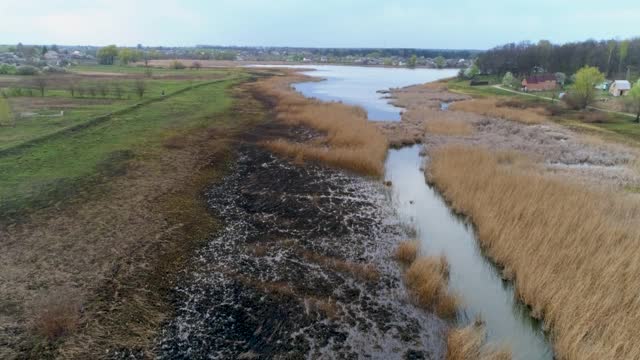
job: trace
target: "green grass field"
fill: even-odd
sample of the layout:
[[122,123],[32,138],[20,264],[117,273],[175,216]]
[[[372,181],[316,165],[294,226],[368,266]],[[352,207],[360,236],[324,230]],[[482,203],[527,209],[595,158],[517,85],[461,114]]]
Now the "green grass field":
[[[81,76],[70,74],[48,78],[44,97],[37,91],[31,91],[32,96],[27,96],[26,86],[33,86],[29,82],[34,80],[27,77],[0,76],[0,88],[9,95],[6,100],[12,107],[5,103],[7,109],[14,108],[14,117],[8,117],[0,102],[0,124],[3,124],[4,118],[10,119],[12,126],[0,127],[0,151],[14,147],[28,141],[76,126],[99,116],[127,108],[139,102],[170,95],[187,87],[234,75],[230,72],[215,69],[203,71],[167,70],[159,69],[160,74],[154,73],[153,78],[141,77],[147,89],[141,99],[135,91],[135,82],[139,75],[135,78],[128,75],[145,69],[130,67],[104,66],[95,66],[91,67],[74,67],[72,71],[87,71],[97,74],[93,76]],[[72,81],[74,85],[74,94],[67,88]],[[184,75],[186,71],[196,75]]]
[[[5,126],[9,126],[13,124],[13,116],[8,100],[2,97],[0,97],[0,127]],[[2,141],[1,139],[0,142]]]
[[[228,87],[242,80],[247,75],[232,74],[226,78],[135,108],[123,114],[114,116],[98,124],[70,132],[66,131],[61,135],[5,155],[0,155],[0,193],[0,215],[18,214],[35,207],[47,206],[80,192],[90,191],[102,178],[120,174],[129,160],[151,155],[162,149],[161,144],[164,139],[179,132],[207,125],[216,115],[226,110],[233,101],[227,93]],[[28,125],[22,124],[11,130],[0,128],[0,138],[10,137],[6,133],[14,132],[14,143],[44,132],[43,128],[62,129],[66,120],[69,125],[84,121],[93,115],[130,105],[125,101],[84,111],[80,109],[71,118],[62,120],[60,124],[51,124],[57,120]],[[188,81],[174,84],[175,89],[189,85]],[[23,132],[23,136],[15,136],[17,129]],[[155,87],[168,86],[168,83],[158,83]]]

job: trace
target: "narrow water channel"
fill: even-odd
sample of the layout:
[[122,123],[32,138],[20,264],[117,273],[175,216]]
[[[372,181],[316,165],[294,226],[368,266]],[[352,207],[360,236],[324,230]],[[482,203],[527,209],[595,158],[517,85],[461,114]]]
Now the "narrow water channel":
[[[480,248],[472,225],[452,212],[436,190],[427,185],[422,168],[423,160],[419,155],[420,145],[396,150],[390,150],[386,163],[386,179],[393,183],[389,196],[401,220],[414,226],[424,255],[445,255],[450,263],[450,288],[460,296],[463,302],[458,314],[457,325],[463,326],[473,321],[478,314],[485,321],[489,342],[507,345],[512,351],[514,360],[553,360],[553,352],[539,322],[530,317],[528,309],[515,298],[513,284],[502,280],[499,271],[489,259],[484,256]],[[317,67],[317,73],[309,71],[308,75],[322,76],[326,81],[298,84],[294,87],[306,96],[332,101],[337,100],[365,107],[371,120],[399,120],[399,109],[392,106],[376,91],[432,81],[451,76],[456,70],[441,71],[429,69],[394,71],[383,68],[332,67]]]
[[462,297],[463,305],[458,314],[459,325],[469,324],[479,314],[486,323],[489,342],[510,346],[513,353],[513,359],[532,360],[543,359],[553,359],[553,353],[539,322],[530,317],[528,309],[514,297],[514,289],[511,283],[503,281],[497,268],[482,254],[472,226],[464,219],[454,214],[436,190],[426,184],[424,173],[420,169],[424,159],[419,156],[420,145],[396,150],[390,150],[386,164],[386,178],[393,183],[390,198],[402,221],[408,223],[416,229],[418,239],[421,243],[422,253],[426,255],[445,255],[450,263],[450,288]]

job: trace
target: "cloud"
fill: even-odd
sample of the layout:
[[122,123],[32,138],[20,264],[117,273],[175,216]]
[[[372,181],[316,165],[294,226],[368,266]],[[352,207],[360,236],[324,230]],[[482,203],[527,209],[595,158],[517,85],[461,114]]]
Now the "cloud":
[[[0,32],[6,42],[75,44],[166,45],[218,44],[225,45],[273,45],[335,47],[488,48],[505,42],[546,39],[561,42],[592,38],[629,37],[635,35],[633,26],[640,14],[640,4],[635,0],[619,0],[614,7],[600,0],[544,0],[522,2],[509,0],[478,1],[460,0],[455,2],[416,0],[393,1],[373,0],[220,0],[212,1],[198,0],[138,1],[108,0],[81,1],[77,0],[23,0],[19,1],[3,1],[0,5]],[[619,27],[607,26],[611,19],[626,25]]]

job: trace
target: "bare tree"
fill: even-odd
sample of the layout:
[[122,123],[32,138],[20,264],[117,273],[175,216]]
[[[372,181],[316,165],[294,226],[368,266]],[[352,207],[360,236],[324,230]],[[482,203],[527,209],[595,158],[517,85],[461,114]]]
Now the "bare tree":
[[92,85],[88,87],[88,92],[91,97],[96,97],[97,91],[96,92],[96,87]]
[[34,79],[34,82],[36,86],[40,91],[42,97],[44,97],[46,86],[47,88],[48,82],[45,76],[39,76]]
[[134,88],[136,93],[138,94],[139,98],[143,98],[144,94],[146,90],[146,82],[142,79],[137,79],[134,84]]
[[196,69],[196,70],[201,68],[202,66],[200,62],[196,61],[194,61],[191,66],[192,69]]

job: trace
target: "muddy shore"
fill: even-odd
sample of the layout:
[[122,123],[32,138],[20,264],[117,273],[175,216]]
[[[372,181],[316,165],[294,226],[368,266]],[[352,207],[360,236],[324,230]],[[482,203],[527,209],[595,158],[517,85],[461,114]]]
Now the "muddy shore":
[[212,212],[225,223],[223,230],[211,237],[207,246],[197,253],[174,293],[173,301],[177,316],[166,325],[157,349],[162,359],[213,356],[217,358],[386,358],[441,359],[444,354],[447,325],[439,319],[413,306],[402,283],[400,268],[390,257],[394,247],[405,235],[385,198],[385,187],[377,182],[312,163],[296,164],[276,157],[257,144],[268,133],[287,131],[286,136],[301,139],[314,136],[309,131],[299,128],[287,130],[273,128],[256,130],[260,135],[245,142],[238,150],[240,154],[231,174],[206,192],[207,201]]

